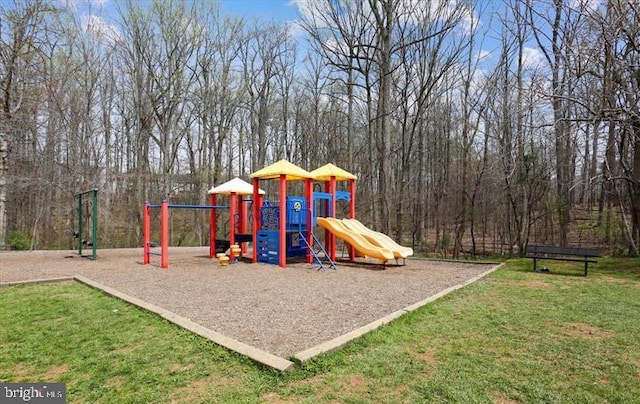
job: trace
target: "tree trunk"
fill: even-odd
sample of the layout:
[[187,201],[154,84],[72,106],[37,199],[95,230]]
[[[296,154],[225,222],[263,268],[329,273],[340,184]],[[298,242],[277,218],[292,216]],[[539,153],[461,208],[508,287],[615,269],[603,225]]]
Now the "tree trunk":
[[0,123],[0,250],[4,250],[7,249],[7,245],[6,238],[8,230],[7,221],[7,188],[8,166],[8,144],[5,126],[5,119],[3,116]]

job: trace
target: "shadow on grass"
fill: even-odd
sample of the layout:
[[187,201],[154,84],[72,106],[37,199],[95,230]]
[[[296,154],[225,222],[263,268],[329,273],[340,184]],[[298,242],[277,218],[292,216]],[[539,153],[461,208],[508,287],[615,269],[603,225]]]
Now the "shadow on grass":
[[[555,276],[578,277],[584,278],[584,263],[579,263],[556,261],[548,261],[540,260],[539,267],[547,267],[549,272],[533,271],[533,264],[531,259],[523,258],[510,259],[502,271],[524,274],[528,273],[543,276]],[[640,258],[596,258],[597,264],[589,264],[587,279],[593,277],[605,276],[628,279],[636,281],[640,281]]]
[[573,277],[585,277],[584,271],[583,269],[571,270],[567,269],[565,270],[553,268],[546,268],[545,267],[546,271],[542,270],[532,271],[532,273],[538,274],[542,276],[552,276]]
[[[640,258],[623,258],[625,259],[617,258],[600,258],[594,268],[594,272],[600,275],[612,276],[624,278],[633,280],[640,281]],[[591,266],[590,268],[590,274],[591,272]]]

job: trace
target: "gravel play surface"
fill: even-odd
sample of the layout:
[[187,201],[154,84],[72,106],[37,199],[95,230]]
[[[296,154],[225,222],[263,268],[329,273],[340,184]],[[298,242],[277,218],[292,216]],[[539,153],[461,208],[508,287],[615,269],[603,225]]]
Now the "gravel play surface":
[[273,265],[240,263],[222,267],[214,260],[208,259],[208,247],[188,248],[170,248],[168,270],[159,269],[159,259],[146,266],[142,265],[142,249],[125,249],[99,250],[97,262],[82,258],[68,251],[0,252],[0,283],[68,276],[81,275],[168,310],[227,336],[284,358],[332,339],[431,296],[449,287],[460,284],[493,268],[496,264],[469,264],[423,260],[407,260],[407,265],[401,267],[355,266],[338,263],[338,270],[322,272],[307,264],[289,264],[285,270]]

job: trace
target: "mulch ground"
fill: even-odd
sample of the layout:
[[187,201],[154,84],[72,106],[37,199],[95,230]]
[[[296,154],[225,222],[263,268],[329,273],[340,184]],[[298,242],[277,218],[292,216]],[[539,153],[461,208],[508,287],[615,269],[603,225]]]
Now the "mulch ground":
[[495,264],[471,264],[412,259],[406,261],[406,265],[383,268],[373,265],[338,265],[338,269],[320,272],[313,266],[305,264],[289,264],[285,270],[273,265],[242,263],[221,267],[216,260],[208,259],[208,248],[183,248],[170,248],[169,270],[160,269],[157,262],[150,265],[142,265],[142,249],[125,249],[99,250],[97,262],[81,257],[70,251],[0,252],[0,283],[68,276],[81,275],[168,310],[227,336],[284,358],[332,339],[434,295],[447,288],[460,284],[493,268]]

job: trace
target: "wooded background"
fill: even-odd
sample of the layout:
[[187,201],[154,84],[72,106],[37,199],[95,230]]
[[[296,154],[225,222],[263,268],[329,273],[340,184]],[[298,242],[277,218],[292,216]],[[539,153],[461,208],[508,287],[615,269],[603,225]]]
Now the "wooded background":
[[[454,257],[490,254],[518,255],[529,242],[596,246],[611,254],[639,254],[640,238],[640,8],[638,1],[524,0],[485,1],[341,0],[297,0],[302,14],[297,25],[248,20],[222,14],[214,1],[118,1],[115,15],[83,14],[62,2],[29,0],[0,4],[0,249],[15,246],[16,240],[27,239],[29,248],[73,248],[76,216],[73,194],[99,188],[100,248],[141,246],[141,206],[146,199],[156,203],[167,197],[177,203],[207,203],[206,190],[233,177],[243,177],[283,157],[310,171],[329,161],[357,175],[357,218],[415,248]],[[206,243],[206,218],[190,213],[174,218],[173,243]]]

